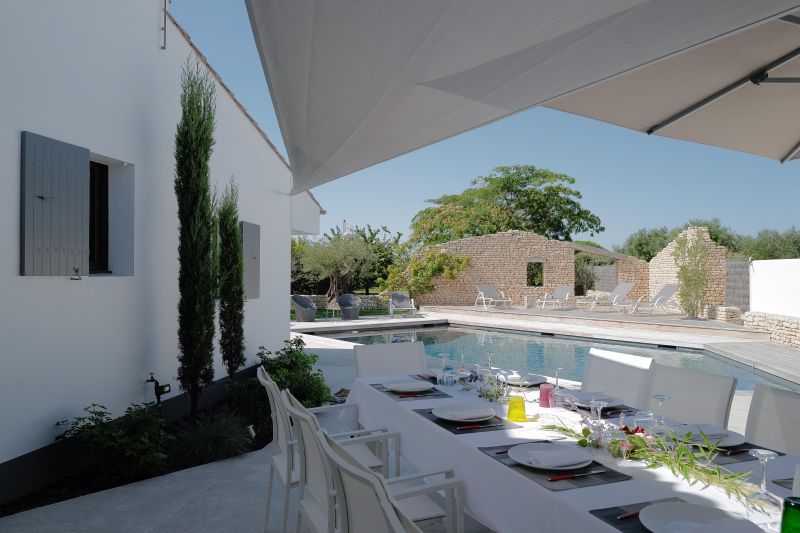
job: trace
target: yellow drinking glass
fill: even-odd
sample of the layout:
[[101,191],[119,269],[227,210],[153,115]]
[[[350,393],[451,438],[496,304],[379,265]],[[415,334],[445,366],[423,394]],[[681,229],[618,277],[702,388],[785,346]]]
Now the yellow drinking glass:
[[519,396],[511,396],[509,400],[508,416],[506,420],[513,422],[526,422],[525,401],[523,397]]

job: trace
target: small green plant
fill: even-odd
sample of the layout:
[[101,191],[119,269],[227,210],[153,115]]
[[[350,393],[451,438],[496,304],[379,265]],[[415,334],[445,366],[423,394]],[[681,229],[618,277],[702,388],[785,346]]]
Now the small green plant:
[[457,274],[469,266],[469,257],[449,254],[442,250],[435,248],[431,248],[393,265],[389,266],[386,280],[382,279],[378,281],[381,292],[386,293],[397,291],[407,291],[414,297],[436,291],[434,280],[438,278],[455,279]]
[[675,247],[673,251],[673,256],[678,270],[677,275],[680,286],[678,292],[678,298],[682,308],[689,318],[698,318],[705,308],[705,294],[709,280],[708,258],[709,248],[707,243],[698,235],[690,236],[684,233],[675,239]]
[[247,429],[246,421],[238,416],[228,416],[210,415],[200,417],[193,422],[186,425],[172,451],[172,456],[183,466],[192,466],[211,462],[243,454],[251,450],[253,444]]
[[314,407],[322,405],[330,396],[330,390],[326,385],[321,371],[313,369],[318,359],[317,355],[306,352],[304,348],[305,344],[301,337],[285,341],[284,347],[274,353],[261,346],[257,354],[261,361],[262,365],[280,389],[289,389],[294,396],[306,407]]
[[245,425],[252,425],[255,432],[255,440],[254,444],[256,448],[262,447],[270,442],[272,438],[272,426],[270,414],[270,406],[265,389],[254,377],[243,381],[233,381],[226,384],[225,393],[230,410],[245,421]]
[[174,438],[167,430],[164,422],[152,405],[132,403],[119,420],[114,420],[104,405],[92,404],[84,409],[85,415],[78,416],[70,421],[60,421],[56,424],[67,428],[58,438],[77,438],[85,445],[87,450],[94,455],[106,466],[116,470],[124,477],[130,479],[138,479],[159,472],[164,465],[167,458],[166,449],[168,443]]

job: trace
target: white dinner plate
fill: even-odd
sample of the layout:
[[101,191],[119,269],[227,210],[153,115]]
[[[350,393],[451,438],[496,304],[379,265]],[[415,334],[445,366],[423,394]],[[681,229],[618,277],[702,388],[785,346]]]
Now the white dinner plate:
[[[553,443],[539,442],[541,443],[527,443],[518,445],[513,447],[508,450],[508,456],[516,462],[525,466],[545,470],[563,471],[579,469],[587,466],[593,462],[593,458],[582,449],[575,444]],[[553,466],[541,467],[531,462],[530,457],[533,455],[541,455],[543,456],[557,454],[561,455],[568,454],[575,459],[568,463],[558,466]]]
[[414,380],[402,380],[398,381],[390,381],[382,384],[386,389],[393,392],[407,393],[414,392],[423,392],[431,389],[435,386],[428,381]]
[[447,404],[432,409],[432,414],[438,418],[445,420],[456,422],[478,422],[488,420],[496,416],[495,410],[480,404]]
[[[711,443],[723,448],[739,446],[746,442],[744,435],[705,424],[680,424],[682,425],[673,426],[672,430],[681,438],[691,431],[692,435],[688,442],[695,444],[705,444],[702,434],[698,430],[698,426],[707,426],[704,430],[708,435]],[[726,435],[720,439],[717,433],[723,433]]]
[[[532,387],[547,382],[547,378],[545,376],[526,373],[513,373],[508,375],[508,382],[511,386],[524,387]],[[498,374],[496,378],[500,381],[505,381],[505,376]]]
[[696,527],[708,524],[710,528],[712,523],[720,520],[720,529],[728,530],[735,525],[735,532],[745,532],[749,531],[760,532],[760,528],[751,522],[716,508],[700,505],[677,502],[664,502],[647,506],[639,514],[640,521],[647,529],[654,533],[674,533],[691,531],[692,526]]
[[619,398],[604,394],[600,392],[595,392],[573,391],[567,390],[564,394],[575,397],[577,406],[583,408],[589,408],[593,397],[594,398],[599,401],[607,402],[606,408],[610,408],[625,405],[623,401]]

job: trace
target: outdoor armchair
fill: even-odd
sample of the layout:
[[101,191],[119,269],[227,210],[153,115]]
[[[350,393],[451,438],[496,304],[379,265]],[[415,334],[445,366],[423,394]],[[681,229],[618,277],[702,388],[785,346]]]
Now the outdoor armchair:
[[425,374],[428,370],[427,359],[422,341],[400,342],[383,344],[355,345],[354,350],[357,377],[408,375]]
[[359,318],[362,301],[360,297],[351,293],[348,293],[338,296],[337,300],[340,310],[340,316],[342,320],[355,320]]
[[585,392],[601,392],[621,399],[628,407],[639,407],[649,404],[649,398],[645,396],[649,391],[648,385],[652,360],[651,358],[591,348],[585,364],[581,390]]
[[308,297],[300,295],[292,295],[291,299],[296,315],[297,320],[303,322],[313,322],[315,319],[317,307],[315,303]]
[[398,309],[403,310],[411,310],[413,317],[416,313],[416,307],[414,301],[410,296],[408,292],[392,292],[390,296],[389,307],[389,314],[391,318],[393,316],[394,310]]
[[758,383],[755,388],[749,410],[745,435],[748,442],[752,443],[778,451],[794,455],[800,455],[800,393],[772,387],[762,383]]
[[585,298],[577,302],[578,305],[588,306],[588,310],[593,310],[602,304],[609,304],[612,310],[616,306],[625,304],[627,299],[628,294],[632,289],[635,283],[629,282],[623,282],[625,283],[620,283],[608,294],[598,294],[592,298]]
[[498,291],[494,285],[490,284],[475,284],[478,292],[474,306],[476,307],[481,303],[485,309],[487,309],[500,303],[512,305],[512,299],[505,296],[505,295],[502,291]]

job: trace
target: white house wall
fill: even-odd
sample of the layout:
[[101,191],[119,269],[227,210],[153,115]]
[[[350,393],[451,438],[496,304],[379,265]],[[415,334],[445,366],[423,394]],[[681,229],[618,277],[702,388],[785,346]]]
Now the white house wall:
[[307,191],[291,196],[291,227],[293,235],[316,235],[320,233],[320,207]]
[[[105,404],[116,416],[131,402],[153,401],[152,385],[143,383],[151,370],[177,394],[177,208],[173,187],[174,135],[179,116],[180,69],[194,53],[172,21],[167,22],[167,49],[161,50],[162,0],[83,0],[79,2],[14,0],[0,3],[0,118],[0,247],[0,292],[3,304],[0,314],[0,463],[53,442],[56,421],[74,416],[93,401]],[[133,239],[132,275],[85,276],[80,282],[63,277],[24,277],[19,275],[20,215],[20,137],[23,130],[88,148],[93,153],[131,164],[117,171],[133,172],[134,214],[133,231],[128,231],[117,257]],[[290,171],[222,86],[218,84],[216,143],[211,164],[211,174],[220,191],[232,175],[240,187],[240,218],[261,226],[261,298],[246,303],[246,348],[251,361],[260,344],[275,349],[288,335],[290,200]],[[217,377],[225,375],[217,353],[214,364]]]
[[800,318],[800,259],[782,259],[780,260],[758,260],[752,262],[750,277],[750,310],[754,312],[760,312],[778,315],[786,315]]

